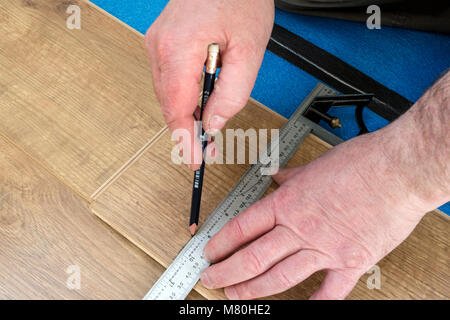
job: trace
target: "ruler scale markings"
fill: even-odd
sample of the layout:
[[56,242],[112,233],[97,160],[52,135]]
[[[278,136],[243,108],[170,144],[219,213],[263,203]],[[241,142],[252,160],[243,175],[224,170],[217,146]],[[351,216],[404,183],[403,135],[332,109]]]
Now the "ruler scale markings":
[[[173,300],[185,299],[200,278],[200,273],[210,265],[203,257],[203,249],[210,238],[215,234],[229,221],[262,197],[273,181],[271,176],[261,174],[261,168],[268,167],[268,164],[262,164],[259,158],[257,163],[251,166],[198,231],[179,253],[176,258],[150,290],[143,299],[148,300],[156,300],[160,299]],[[315,96],[335,94],[333,90],[319,83],[311,93],[281,129],[278,141],[279,145],[279,166],[283,167],[297,150],[300,145],[312,130],[308,121],[304,121],[300,111],[305,104],[310,104]],[[269,157],[276,146],[271,141],[267,148],[267,157]]]

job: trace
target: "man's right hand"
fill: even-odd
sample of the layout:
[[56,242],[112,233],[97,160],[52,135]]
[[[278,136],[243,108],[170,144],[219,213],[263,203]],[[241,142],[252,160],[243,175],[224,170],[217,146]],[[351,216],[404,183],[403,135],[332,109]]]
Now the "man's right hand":
[[[203,127],[210,135],[220,130],[230,118],[244,107],[250,95],[272,30],[274,14],[273,0],[172,0],[147,32],[146,43],[151,62],[154,88],[158,97],[165,120],[171,131],[178,129],[186,129],[190,133],[191,141],[182,141],[182,150],[192,150],[190,155],[183,154],[185,161],[189,161],[191,169],[198,169],[201,163],[194,163],[194,153],[198,153],[195,159],[201,159],[201,146],[194,132],[194,113],[196,109],[199,95],[199,84],[207,54],[207,45],[214,42],[220,44],[221,62],[221,71],[213,93],[209,99],[203,114]],[[186,143],[190,144],[188,149]]]

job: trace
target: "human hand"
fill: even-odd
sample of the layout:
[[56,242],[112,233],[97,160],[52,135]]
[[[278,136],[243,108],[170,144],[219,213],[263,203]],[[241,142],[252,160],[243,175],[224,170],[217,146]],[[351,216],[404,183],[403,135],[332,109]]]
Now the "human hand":
[[232,299],[246,299],[262,297],[282,292],[301,282],[317,271],[327,269],[327,274],[321,286],[311,299],[342,299],[346,297],[360,277],[364,273],[405,239],[427,211],[433,209],[439,203],[430,203],[410,187],[411,182],[386,154],[385,146],[388,135],[381,131],[359,137],[336,147],[306,166],[281,170],[274,178],[281,186],[273,193],[254,204],[228,223],[209,241],[204,250],[204,257],[215,263],[201,274],[202,283],[208,288],[225,288],[226,295]]
[[189,133],[191,141],[181,141],[183,150],[191,150],[190,154],[183,153],[184,163],[191,163],[191,169],[198,169],[201,163],[201,145],[194,133],[194,113],[196,109],[199,95],[199,84],[207,54],[207,47],[211,42],[220,44],[221,64],[221,71],[213,92],[209,99],[203,115],[203,127],[209,134],[214,134],[224,126],[227,120],[245,106],[255,81],[273,25],[274,7],[273,0],[249,0],[245,1],[235,0],[172,0],[146,33],[146,45],[151,61],[154,88],[158,97],[165,120],[172,132],[177,129],[186,129]]

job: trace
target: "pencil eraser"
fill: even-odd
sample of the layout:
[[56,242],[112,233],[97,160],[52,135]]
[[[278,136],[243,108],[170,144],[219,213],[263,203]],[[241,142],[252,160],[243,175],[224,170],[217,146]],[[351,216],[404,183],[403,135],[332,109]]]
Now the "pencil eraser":
[[215,43],[213,43],[209,45],[208,48],[208,52],[213,53],[219,53],[219,44]]

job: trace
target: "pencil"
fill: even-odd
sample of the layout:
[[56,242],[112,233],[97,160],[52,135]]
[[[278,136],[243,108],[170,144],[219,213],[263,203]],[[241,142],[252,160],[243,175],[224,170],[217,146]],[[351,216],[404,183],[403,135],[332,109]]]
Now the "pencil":
[[[215,78],[219,55],[219,45],[214,43],[208,46],[208,54],[206,64],[204,82],[199,121],[201,124],[204,109],[208,100],[208,99],[214,88]],[[203,179],[205,167],[205,162],[203,156],[201,167],[195,171],[194,176],[192,196],[189,228],[191,235],[195,234],[198,224],[202,191]],[[202,153],[204,153],[207,143],[207,139],[202,139]],[[205,137],[205,133],[202,126],[201,133],[202,137]]]

